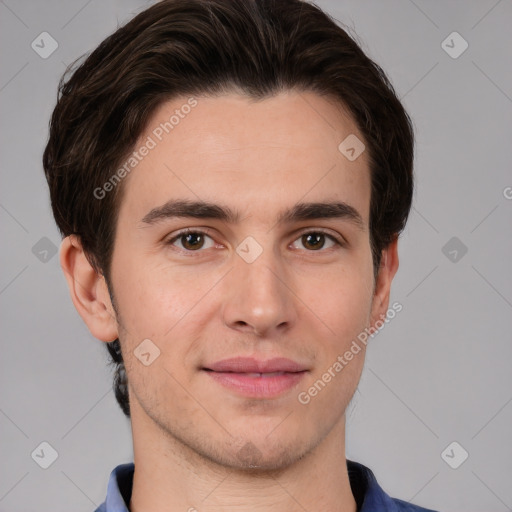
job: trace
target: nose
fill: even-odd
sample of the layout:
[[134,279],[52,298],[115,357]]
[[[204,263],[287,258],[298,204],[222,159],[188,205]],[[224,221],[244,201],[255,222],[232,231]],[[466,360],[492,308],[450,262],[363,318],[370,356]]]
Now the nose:
[[256,260],[250,263],[237,255],[234,256],[234,269],[228,274],[225,286],[225,298],[223,308],[224,323],[230,328],[246,334],[253,334],[263,337],[268,337],[281,334],[290,328],[296,321],[297,315],[294,296],[284,268],[270,249],[265,249]]

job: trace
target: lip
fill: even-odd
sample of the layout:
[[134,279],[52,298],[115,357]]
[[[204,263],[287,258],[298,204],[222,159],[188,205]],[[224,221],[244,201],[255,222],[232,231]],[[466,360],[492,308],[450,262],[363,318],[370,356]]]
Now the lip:
[[253,358],[237,357],[220,361],[201,369],[212,379],[223,386],[243,396],[255,398],[275,398],[296,387],[308,371],[305,366],[286,358],[275,358],[268,360],[260,360]]
[[260,360],[250,357],[236,357],[219,361],[204,367],[207,369],[217,372],[255,373],[290,372],[290,373],[308,370],[305,366],[290,359],[279,357],[266,360]]

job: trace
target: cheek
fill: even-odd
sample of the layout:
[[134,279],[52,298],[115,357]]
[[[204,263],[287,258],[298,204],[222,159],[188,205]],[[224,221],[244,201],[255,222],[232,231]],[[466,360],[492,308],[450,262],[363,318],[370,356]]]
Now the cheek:
[[309,316],[315,320],[311,332],[317,346],[315,363],[313,372],[300,388],[299,402],[309,409],[312,418],[322,416],[322,425],[329,425],[345,410],[353,395],[358,384],[364,363],[366,346],[358,337],[369,324],[372,298],[373,284],[371,271],[347,267],[339,272],[322,277],[317,276],[316,281],[321,287],[305,287],[303,291],[304,303],[312,305],[310,309],[319,317]]
[[320,268],[308,278],[299,277],[300,289],[298,295],[303,303],[309,310],[309,314],[315,314],[324,326],[327,338],[331,340],[333,345],[337,347],[348,342],[369,324],[373,292],[373,279],[370,260],[363,255],[359,259],[354,258],[353,264],[340,265],[339,269],[332,266],[324,269]]
[[170,267],[152,266],[142,261],[138,264],[133,260],[125,260],[118,258],[118,276],[115,285],[116,298],[124,326],[131,337],[144,337],[159,339],[169,333],[199,302],[201,298],[211,286],[210,281],[214,282],[213,277],[193,275]]

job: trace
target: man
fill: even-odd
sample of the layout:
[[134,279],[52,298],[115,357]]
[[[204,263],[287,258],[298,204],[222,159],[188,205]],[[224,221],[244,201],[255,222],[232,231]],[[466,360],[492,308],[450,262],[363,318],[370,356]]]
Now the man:
[[119,465],[111,474],[106,501],[97,510],[103,512],[256,510],[261,511],[412,511],[427,510],[387,496],[369,469],[345,458],[345,411],[360,380],[366,345],[360,333],[374,332],[388,315],[391,283],[398,267],[397,239],[407,220],[412,198],[413,131],[408,117],[383,72],[334,21],[315,6],[295,0],[164,0],[147,9],[104,41],[60,86],[60,97],[53,114],[44,161],[56,221],[64,237],[60,257],[74,305],[95,337],[105,342],[117,367],[114,387],[119,404],[131,421],[135,463]]

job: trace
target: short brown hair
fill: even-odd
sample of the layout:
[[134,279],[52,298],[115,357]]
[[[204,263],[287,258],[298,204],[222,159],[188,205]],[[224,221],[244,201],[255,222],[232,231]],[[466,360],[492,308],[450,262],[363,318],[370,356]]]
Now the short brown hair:
[[[155,111],[163,102],[182,95],[220,94],[237,90],[252,98],[261,99],[285,90],[311,91],[332,98],[348,109],[364,137],[371,171],[370,237],[375,277],[378,272],[382,252],[404,228],[412,203],[414,134],[411,121],[383,70],[365,54],[352,37],[331,17],[316,6],[301,0],[162,0],[139,14],[107,38],[76,68],[70,67],[60,81],[58,100],[51,119],[49,137],[43,158],[44,169],[49,186],[54,217],[62,236],[77,235],[92,266],[104,275],[110,291],[110,267],[122,190],[122,183],[99,201],[93,192],[108,180],[130,152]],[[130,415],[125,371],[119,340],[106,344],[116,367],[114,386],[117,400],[126,416]]]

